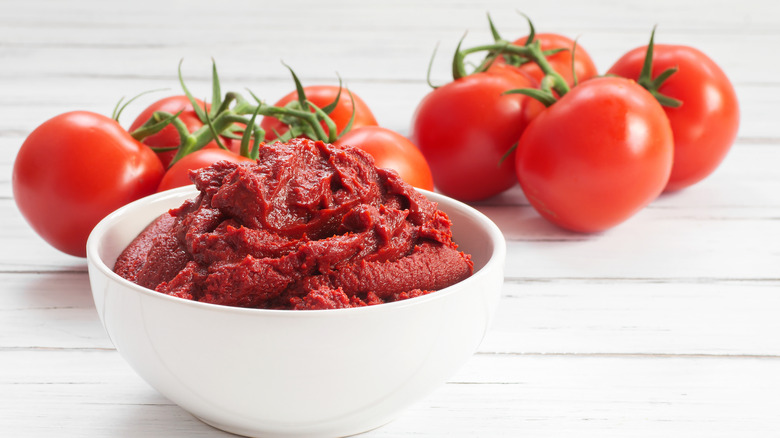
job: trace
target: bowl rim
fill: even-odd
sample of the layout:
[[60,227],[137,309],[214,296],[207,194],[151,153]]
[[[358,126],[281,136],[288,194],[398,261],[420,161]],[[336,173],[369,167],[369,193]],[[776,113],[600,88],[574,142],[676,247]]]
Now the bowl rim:
[[493,242],[493,250],[484,265],[467,278],[450,286],[425,295],[392,302],[366,306],[334,309],[299,310],[253,308],[230,306],[190,300],[161,293],[134,283],[118,275],[100,257],[98,249],[100,241],[104,234],[129,211],[149,203],[162,202],[169,198],[183,198],[187,195],[197,196],[199,192],[193,184],[149,195],[124,205],[103,218],[91,231],[86,244],[86,256],[88,264],[110,280],[116,281],[128,288],[147,297],[206,311],[221,312],[240,315],[263,315],[269,317],[309,318],[330,315],[343,318],[347,314],[356,314],[389,311],[422,304],[431,301],[438,301],[458,291],[460,285],[479,281],[499,264],[499,271],[503,273],[506,251],[506,242],[502,232],[494,222],[477,209],[465,203],[436,192],[420,189],[416,189],[429,199],[439,204],[443,201],[456,209],[466,212],[480,224]]

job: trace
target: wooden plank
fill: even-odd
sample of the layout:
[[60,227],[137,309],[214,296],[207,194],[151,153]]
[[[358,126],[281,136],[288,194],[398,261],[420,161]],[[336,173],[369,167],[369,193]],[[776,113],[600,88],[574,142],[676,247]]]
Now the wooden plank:
[[691,357],[585,357],[515,356],[498,358],[478,355],[473,358],[455,380],[461,383],[448,385],[384,428],[376,431],[376,436],[403,436],[411,430],[422,436],[556,437],[565,436],[601,437],[692,437],[774,436],[780,424],[776,409],[780,400],[778,382],[774,375],[778,365],[777,359],[734,359]]
[[25,437],[68,436],[168,436],[176,437],[226,436],[202,423],[152,389],[126,365],[115,351],[73,350],[45,350],[25,351],[0,349],[0,408],[3,414],[0,430],[6,436]]
[[778,238],[778,220],[773,217],[766,219],[722,219],[698,220],[667,216],[669,211],[648,209],[618,227],[597,236],[587,236],[563,232],[542,219],[529,209],[517,208],[524,215],[517,219],[507,219],[508,212],[502,212],[502,218],[493,217],[509,238],[506,274],[509,278],[527,279],[576,278],[617,278],[691,280],[699,278],[707,280],[774,280],[778,279],[776,266],[780,266],[780,253],[776,252]]
[[[394,422],[368,433],[367,437],[442,436],[464,437],[479,436],[497,437],[574,435],[579,436],[689,437],[771,436],[780,425],[776,407],[780,401],[780,382],[776,377],[778,358],[721,358],[715,357],[502,355],[480,354],[473,357],[449,383],[406,411]],[[16,352],[11,357],[15,362],[8,366],[8,352],[0,351],[0,412],[4,413],[3,431],[14,436],[56,436],[79,434],[83,436],[132,435],[180,437],[193,436],[224,436],[200,422],[156,393],[120,362],[115,352],[53,351]]]
[[[9,63],[0,74],[4,80],[35,79],[38,83],[65,78],[87,81],[103,78],[125,81],[141,79],[156,83],[162,78],[175,80],[177,65],[182,59],[184,76],[194,83],[208,83],[211,59],[215,59],[226,81],[250,86],[260,82],[288,79],[289,75],[280,60],[293,67],[304,81],[333,80],[335,72],[356,83],[381,82],[424,82],[428,65],[435,48],[439,47],[432,68],[432,77],[437,83],[451,79],[451,60],[455,47],[465,31],[470,33],[463,46],[473,46],[492,42],[482,13],[465,22],[460,29],[445,31],[420,27],[408,29],[406,38],[399,40],[397,31],[347,28],[323,31],[320,38],[303,40],[295,35],[282,39],[242,32],[223,32],[221,37],[194,47],[190,41],[197,38],[196,29],[184,29],[155,37],[168,39],[152,44],[129,39],[128,35],[148,32],[145,28],[121,28],[100,34],[102,43],[95,43],[97,30],[88,27],[75,29],[62,35],[74,41],[63,41],[33,28],[0,30],[0,37],[17,43],[7,43],[9,49],[21,62]],[[757,69],[731,55],[737,49],[748,59],[760,58],[765,52],[764,48],[779,45],[779,34],[746,33],[738,40],[718,29],[702,34],[691,34],[668,29],[663,25],[658,31],[658,42],[681,44],[697,47],[717,62],[737,86],[778,84],[778,78],[765,69]],[[544,28],[576,38],[593,59],[600,72],[604,72],[629,49],[647,44],[654,22],[641,23],[628,39],[625,32],[596,30],[568,31],[552,23]],[[528,30],[512,26],[503,33],[512,39],[525,35]],[[113,55],[120,50],[125,63],[105,63],[101,61]],[[251,57],[250,53],[264,53],[262,57]],[[349,62],[357,56],[362,62]],[[5,85],[11,93],[14,88]]]
[[9,198],[0,198],[0,239],[4,250],[0,252],[0,272],[28,272],[73,271],[86,272],[86,259],[70,256],[55,249],[38,236],[24,219],[16,207],[13,200]]
[[0,282],[3,286],[3,290],[0,294],[0,349],[114,349],[103,329],[94,306],[86,272],[67,273],[37,273],[36,274],[0,273]]
[[[780,332],[780,321],[775,317],[780,311],[780,279],[769,281],[719,281],[672,279],[517,279],[506,282],[495,321],[479,350],[485,353],[582,354],[644,354],[755,355],[780,356],[780,340],[773,336],[760,336],[756,334]],[[86,274],[48,273],[33,275],[0,273],[0,282],[7,288],[0,295],[0,349],[112,349],[112,345],[103,330],[95,311]]]
[[780,333],[780,321],[776,316],[780,310],[780,281],[742,281],[594,279],[512,280],[506,283],[496,318],[479,351],[490,353],[577,354],[624,354],[780,356],[780,340],[775,336],[765,336],[761,333]]
[[[16,8],[0,30],[6,49],[25,62],[7,64],[0,76],[4,78],[32,77],[39,80],[66,77],[91,80],[105,75],[126,79],[139,76],[154,80],[162,76],[173,78],[175,65],[182,58],[204,67],[214,55],[226,71],[243,78],[286,79],[287,74],[277,61],[282,58],[297,69],[302,78],[331,78],[334,71],[354,80],[422,80],[434,45],[441,42],[440,61],[435,64],[434,78],[449,78],[449,55],[465,31],[469,32],[468,42],[476,44],[490,41],[484,13],[490,11],[508,39],[527,33],[527,27],[511,1],[488,5],[464,4],[452,9],[447,1],[416,5],[412,14],[402,5],[373,5],[365,6],[292,2],[273,8],[251,2],[241,2],[244,14],[235,14],[233,9],[194,15],[174,23],[166,17],[184,12],[174,5],[157,5],[160,13],[140,16],[137,8],[95,3],[90,6],[90,16],[86,17],[74,8],[64,8],[56,3],[47,5],[51,12],[43,18],[36,3]],[[555,31],[579,38],[582,46],[588,48],[602,72],[626,50],[646,43],[653,25],[660,24],[658,41],[680,43],[699,47],[722,64],[723,68],[740,83],[778,83],[770,69],[756,69],[732,55],[737,49],[747,59],[759,59],[764,53],[764,47],[776,46],[780,37],[770,18],[777,7],[757,1],[746,2],[735,15],[731,6],[713,4],[704,9],[693,2],[683,6],[666,0],[666,5],[611,5],[610,13],[621,17],[620,22],[605,26],[598,24],[602,13],[590,6],[574,6],[569,17],[554,13],[545,6],[526,5],[525,13],[534,18],[540,31]],[[296,25],[318,37],[313,39],[305,33],[288,32],[280,39],[277,34],[289,28],[286,20],[277,17],[295,17]],[[326,13],[340,14],[352,25],[343,26],[320,19]],[[116,56],[118,50],[125,62],[105,63],[101,60]],[[210,39],[198,41],[204,27],[210,29]],[[447,20],[440,19],[444,7],[447,11]],[[208,71],[204,70],[197,77],[206,79]],[[739,33],[739,40],[732,37],[732,33]]]
[[[11,9],[11,14],[4,16],[3,24],[15,27],[50,29],[78,29],[82,28],[113,29],[121,25],[157,30],[161,34],[182,30],[198,31],[207,26],[216,29],[252,30],[245,27],[252,24],[276,30],[289,29],[289,18],[295,17],[300,20],[301,28],[314,34],[323,29],[345,29],[342,23],[322,19],[323,15],[342,17],[352,23],[357,31],[375,28],[379,32],[412,27],[461,30],[460,23],[478,19],[481,26],[486,11],[496,15],[496,19],[524,28],[525,22],[517,13],[517,3],[510,0],[499,0],[488,2],[461,2],[455,8],[447,0],[438,0],[421,3],[411,0],[404,0],[386,4],[376,3],[332,2],[328,4],[314,1],[292,1],[270,5],[257,3],[250,0],[234,1],[231,8],[215,9],[205,0],[190,1],[191,8],[184,9],[175,3],[157,3],[159,14],[148,14],[134,4],[111,4],[94,0],[78,2],[92,14],[86,15],[81,9],[64,7],[56,0],[26,2]],[[709,2],[705,9],[700,2],[676,2],[672,0],[660,0],[650,4],[632,2],[586,5],[573,2],[562,2],[567,8],[567,14],[543,4],[524,4],[522,11],[541,22],[554,22],[569,28],[611,29],[622,32],[631,32],[636,24],[654,19],[689,32],[718,29],[731,32],[748,28],[753,31],[776,32],[775,21],[778,6],[758,0],[748,0],[741,3],[738,9],[728,2]],[[128,35],[128,40],[141,41],[154,38],[147,33]],[[171,13],[178,13],[182,20],[172,22],[169,18]],[[603,10],[608,10],[611,16],[604,16]],[[226,37],[218,34],[211,37],[220,38]],[[621,17],[619,21],[610,19],[617,16]],[[442,19],[444,9],[447,19]]]

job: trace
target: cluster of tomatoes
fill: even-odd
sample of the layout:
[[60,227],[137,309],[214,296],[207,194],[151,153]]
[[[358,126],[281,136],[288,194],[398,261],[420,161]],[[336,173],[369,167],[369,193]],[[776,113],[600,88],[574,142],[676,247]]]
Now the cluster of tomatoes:
[[[557,33],[536,34],[529,20],[530,34],[513,42],[503,40],[490,21],[495,42],[462,50],[459,44],[453,63],[453,80],[425,95],[413,115],[410,139],[379,125],[365,101],[342,86],[303,86],[293,72],[295,90],[269,106],[252,94],[253,101],[231,92],[222,96],[215,67],[211,104],[194,98],[179,75],[183,94],[162,98],[141,112],[127,130],[116,121],[127,105],[117,107],[112,117],[84,111],[65,112],[43,123],[28,136],[17,155],[12,176],[14,197],[22,214],[42,238],[64,253],[84,257],[86,240],[93,227],[110,212],[145,195],[189,184],[191,171],[223,159],[235,162],[256,160],[260,143],[303,137],[362,148],[374,157],[377,166],[395,169],[404,180],[420,189],[436,190],[463,201],[477,201],[492,197],[519,183],[529,202],[542,216],[561,227],[580,232],[598,232],[625,221],[664,191],[678,190],[702,180],[718,166],[735,140],[740,120],[735,90],[722,70],[702,52],[687,46],[651,44],[627,52],[602,76],[586,51],[570,39]],[[481,63],[469,73],[465,69],[465,58],[482,53]]]
[[358,146],[373,156],[377,166],[395,169],[404,180],[419,188],[433,190],[433,180],[425,158],[410,141],[398,133],[378,125],[373,113],[362,99],[339,85],[303,86],[293,72],[296,89],[271,106],[252,95],[254,103],[235,93],[221,94],[215,68],[212,103],[206,103],[193,97],[182,80],[184,94],[166,97],[151,104],[139,114],[127,130],[118,123],[118,118],[129,102],[115,110],[112,117],[85,111],[68,112],[54,117],[38,127],[26,138],[15,160],[12,179],[14,198],[21,213],[36,232],[52,246],[70,255],[85,257],[86,241],[92,229],[106,215],[125,204],[153,193],[190,184],[190,171],[224,160],[235,162],[256,160],[260,142],[282,141],[301,136],[332,143]]
[[[450,196],[467,201],[482,200],[507,190],[518,182],[531,205],[545,218],[564,228],[580,232],[600,232],[626,220],[665,191],[676,191],[702,180],[719,165],[735,140],[739,123],[739,108],[734,88],[722,70],[703,52],[688,46],[654,44],[652,35],[649,44],[629,51],[600,76],[588,52],[565,36],[551,33],[535,34],[532,24],[529,36],[510,42],[502,39],[491,22],[494,43],[467,49],[458,48],[453,63],[454,80],[431,91],[418,106],[412,122],[411,138],[427,158],[438,190]],[[470,73],[465,72],[464,58],[475,53],[484,53],[483,61]]]

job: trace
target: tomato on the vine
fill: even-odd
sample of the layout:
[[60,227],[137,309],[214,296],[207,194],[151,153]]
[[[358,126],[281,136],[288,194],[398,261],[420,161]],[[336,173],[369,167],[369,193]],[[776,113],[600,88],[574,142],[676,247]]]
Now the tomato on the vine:
[[403,180],[415,187],[427,190],[433,190],[434,186],[430,169],[425,158],[417,147],[402,135],[389,129],[378,126],[364,126],[350,131],[341,137],[335,144],[340,145],[346,145],[359,148],[369,153],[374,159],[376,166],[382,168],[389,168],[395,170]]
[[535,118],[526,129],[518,144],[516,158],[518,180],[529,202],[543,217],[564,228],[580,232],[596,232],[605,230],[626,220],[657,197],[666,185],[672,166],[673,142],[671,127],[662,107],[650,93],[632,80],[616,77],[593,78],[573,88]]
[[[663,95],[681,101],[680,107],[664,107],[674,135],[674,162],[666,191],[678,190],[689,186],[707,177],[719,166],[734,142],[739,126],[739,108],[736,93],[733,86],[721,68],[710,58],[699,50],[688,46],[655,44],[652,50],[652,78],[656,78],[662,71],[677,67],[676,71],[659,85],[656,91]],[[648,46],[633,49],[625,54],[609,69],[608,73],[632,79],[639,80]]]
[[[533,41],[539,41],[542,51],[565,49],[546,56],[547,61],[553,69],[563,77],[570,86],[575,84],[575,73],[577,82],[582,82],[596,76],[598,72],[594,62],[586,50],[578,44],[575,48],[575,41],[565,36],[554,33],[542,33],[533,35]],[[534,61],[528,61],[514,67],[540,82],[546,75]],[[504,55],[497,57],[490,70],[500,68],[508,62]],[[518,46],[525,46],[528,39],[528,35],[511,43]]]
[[413,117],[410,136],[412,143],[416,144],[427,160],[432,172],[435,185],[442,193],[464,201],[475,201],[484,199],[502,192],[516,184],[514,156],[512,149],[528,123],[543,107],[540,103],[526,96],[502,94],[510,89],[536,87],[536,83],[522,75],[497,74],[484,72],[464,76],[435,89],[425,96],[419,104]]
[[192,184],[190,177],[190,171],[197,170],[209,166],[217,161],[244,162],[255,162],[252,159],[235,153],[229,150],[217,148],[204,148],[185,155],[168,168],[161,180],[157,189],[158,192]]
[[25,140],[15,160],[12,177],[14,198],[22,214],[36,232],[52,246],[70,255],[84,257],[86,253],[86,241],[93,227],[110,212],[130,202],[155,192],[165,170],[152,150],[137,141],[113,119],[99,114],[83,111],[75,111],[58,115],[37,127]]
[[[161,111],[173,114],[179,113],[178,118],[187,128],[190,133],[197,131],[204,126],[187,96],[183,95],[176,95],[163,98],[151,104],[141,112],[130,126],[129,131],[132,132],[140,127],[151,118],[155,111]],[[159,132],[145,138],[141,141],[148,146],[158,148],[166,148],[179,146],[180,137],[176,128],[172,125],[168,125]],[[176,149],[165,151],[158,151],[157,154],[164,167],[168,168],[176,153]],[[223,136],[219,139],[227,147],[237,153],[241,142]],[[210,105],[195,99],[197,105],[205,111],[210,111]],[[219,148],[217,142],[213,140],[203,147],[206,148]]]
[[[349,92],[346,88],[330,85],[315,85],[302,87],[307,100],[319,108],[324,108],[333,103],[338,95],[338,102],[329,115],[336,125],[339,135],[345,128],[354,115],[352,130],[363,126],[374,126],[379,124],[366,102],[353,92]],[[266,116],[261,122],[260,127],[266,131],[266,140],[271,141],[288,131],[288,126],[277,118]],[[283,107],[299,99],[297,91],[293,91],[277,101],[274,106]],[[330,132],[323,121],[322,126],[326,133]]]

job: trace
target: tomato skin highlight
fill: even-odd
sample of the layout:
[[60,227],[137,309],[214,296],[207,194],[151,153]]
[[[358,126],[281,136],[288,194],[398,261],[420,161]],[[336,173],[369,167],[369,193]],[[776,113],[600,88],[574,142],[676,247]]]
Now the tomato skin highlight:
[[[339,101],[329,116],[335,123],[339,134],[343,131],[352,117],[353,111],[355,116],[352,127],[354,129],[365,126],[377,126],[378,122],[366,102],[356,94],[338,86],[328,85],[313,85],[303,87],[307,100],[321,109],[332,103],[340,91]],[[266,133],[266,140],[271,141],[277,138],[277,133],[281,135],[288,131],[288,127],[278,119],[267,116],[262,119],[260,126]],[[282,107],[298,99],[298,91],[293,91],[277,101],[273,106]],[[329,132],[327,127],[323,121],[321,124],[325,132]]]
[[83,111],[73,111],[56,116],[40,125],[26,138],[17,155],[14,165],[12,178],[14,199],[21,213],[37,234],[58,250],[77,257],[85,257],[87,238],[92,229],[104,217],[121,206],[154,192],[164,172],[162,165],[151,150],[134,139],[114,120],[99,114]]
[[240,162],[254,162],[254,160],[224,149],[204,148],[188,154],[184,156],[176,162],[166,171],[157,188],[157,192],[163,191],[192,184],[189,173],[193,170],[197,170],[223,160],[239,163]]
[[543,107],[539,102],[519,94],[502,95],[507,91],[520,88],[532,88],[538,85],[523,75],[496,74],[487,72],[469,75],[444,85],[428,93],[418,105],[413,117],[410,136],[412,143],[416,144],[427,160],[432,172],[435,186],[444,194],[463,201],[477,201],[499,194],[516,184],[514,153],[507,154],[520,136],[528,123]]
[[382,168],[389,168],[397,171],[403,180],[415,187],[430,191],[434,189],[433,177],[425,157],[413,143],[402,135],[394,131],[378,126],[366,126],[349,131],[334,144],[357,147],[369,153],[374,159],[376,166]]
[[603,231],[625,221],[656,198],[666,185],[672,167],[673,141],[671,127],[661,106],[651,94],[632,80],[614,77],[593,78],[574,88],[533,120],[526,129],[519,141],[516,158],[518,180],[531,205],[545,218],[563,228],[586,233]]
[[[186,95],[176,95],[163,98],[151,104],[139,114],[130,126],[129,131],[132,132],[149,120],[156,111],[162,111],[172,114],[180,113],[178,117],[184,124],[190,133],[197,131],[204,126]],[[168,125],[159,132],[143,139],[142,143],[151,147],[175,147],[179,145],[180,141],[179,133],[173,125]],[[168,168],[177,150],[156,152],[164,167]],[[222,136],[220,139],[224,145],[239,154],[240,142]],[[195,99],[198,106],[206,111],[210,111],[210,105],[200,100]],[[218,144],[213,140],[204,146],[204,148],[219,148]]]
[[[658,89],[660,93],[683,102],[678,108],[663,107],[671,124],[675,142],[674,163],[669,181],[665,189],[669,192],[679,190],[699,182],[713,172],[721,163],[734,143],[738,131],[740,116],[737,96],[733,86],[724,72],[712,59],[697,49],[691,47],[678,45],[654,44],[652,78],[669,68],[678,67],[678,71],[670,76]],[[638,80],[648,46],[633,49],[625,54],[609,69],[608,73]]]

